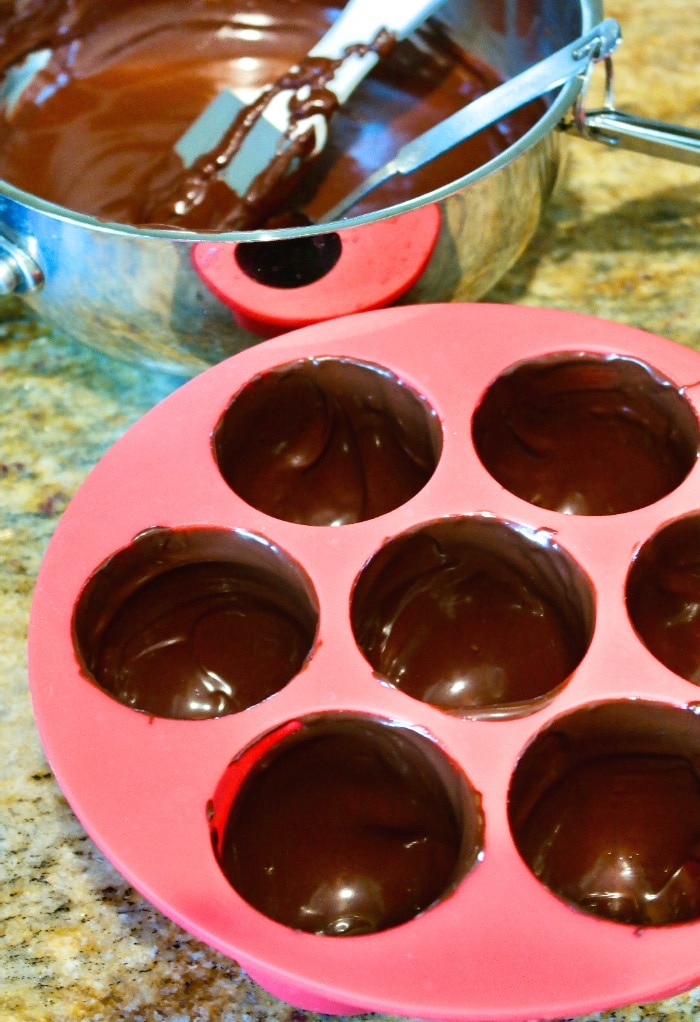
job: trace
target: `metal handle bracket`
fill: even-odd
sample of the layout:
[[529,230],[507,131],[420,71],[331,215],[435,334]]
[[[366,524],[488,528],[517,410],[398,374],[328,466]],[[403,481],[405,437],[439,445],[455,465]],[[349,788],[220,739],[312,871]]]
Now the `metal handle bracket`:
[[35,261],[22,249],[0,234],[0,296],[13,294],[19,295],[37,290],[42,287],[44,280],[44,274]]
[[609,55],[604,61],[606,75],[604,101],[600,109],[587,111],[585,104],[592,68],[591,64],[584,80],[584,85],[574,105],[572,120],[563,124],[565,130],[574,131],[583,138],[610,146],[700,167],[700,130],[644,118],[616,109],[614,93],[614,76],[612,60]]

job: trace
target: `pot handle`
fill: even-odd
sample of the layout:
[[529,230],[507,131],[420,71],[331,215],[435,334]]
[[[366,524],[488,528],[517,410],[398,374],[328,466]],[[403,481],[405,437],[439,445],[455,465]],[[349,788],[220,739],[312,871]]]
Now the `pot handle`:
[[586,139],[622,149],[637,151],[648,155],[700,166],[700,131],[690,128],[651,120],[613,109],[602,109],[586,113],[583,122],[583,130],[578,129]]
[[0,234],[0,296],[19,295],[37,290],[44,284],[44,274],[36,262],[22,249]]
[[608,57],[604,59],[606,74],[604,106],[591,112],[585,110],[585,97],[592,67],[585,76],[583,88],[574,106],[573,119],[563,125],[565,129],[575,131],[583,138],[611,146],[700,167],[700,131],[692,128],[647,119],[616,109],[614,100],[612,59]]

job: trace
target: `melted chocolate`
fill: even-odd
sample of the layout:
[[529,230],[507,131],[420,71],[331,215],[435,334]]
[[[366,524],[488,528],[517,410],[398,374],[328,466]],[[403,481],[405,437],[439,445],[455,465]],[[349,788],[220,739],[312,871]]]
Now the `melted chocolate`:
[[[54,50],[48,66],[40,71],[11,114],[0,121],[0,176],[24,190],[70,209],[111,220],[139,225],[157,222],[203,230],[255,226],[281,202],[293,180],[268,180],[260,181],[243,201],[207,170],[205,194],[190,180],[173,148],[177,140],[222,88],[259,88],[277,80],[304,57],[335,17],[338,7],[318,0],[258,0],[253,11],[236,0],[120,0],[113,2],[41,2],[22,7],[24,13],[10,18],[6,7],[0,10],[0,32],[5,66],[29,51],[45,46]],[[289,203],[313,221],[392,155],[405,142],[498,83],[498,74],[460,51],[434,25],[420,30],[421,47],[404,40],[354,95],[350,105],[335,112],[330,141],[321,155],[309,163]],[[395,179],[374,194],[357,212],[398,202],[451,182],[504,150],[536,120],[543,108],[538,103],[482,133],[410,177]],[[323,85],[313,91],[311,102],[330,112]],[[244,117],[259,115],[255,106]]]
[[301,668],[314,638],[271,598],[265,585],[226,564],[200,564],[180,567],[167,572],[148,582],[120,607],[104,633],[99,657],[92,670],[100,685],[122,703],[155,716],[185,719],[217,717],[252,706],[282,688]]
[[[598,711],[583,711],[557,723],[535,741],[519,766],[511,798],[511,824],[518,848],[533,872],[553,892],[576,907],[597,916],[637,926],[657,926],[686,921],[700,917],[700,776],[698,772],[697,719],[683,724],[683,718],[695,715],[665,707],[605,704]],[[597,720],[602,720],[603,732],[596,731]]]
[[182,562],[177,552],[182,542],[204,549],[207,537],[181,540],[166,530],[152,530],[108,562],[95,575],[80,598],[76,613],[75,632],[77,647],[89,675],[111,696],[128,706],[160,718],[202,719],[222,716],[248,708],[280,690],[301,670],[314,642],[316,620],[305,599],[281,570],[275,575],[269,566],[214,560]]
[[322,360],[296,363],[256,379],[237,396],[225,414],[215,434],[215,448],[218,465],[228,485],[249,504],[276,518],[308,525],[340,525],[366,520],[393,510],[413,497],[428,481],[436,464],[435,424],[421,400],[387,373],[346,362]]
[[[65,45],[83,37],[109,15],[114,6],[111,0],[8,0],[4,0],[0,5],[0,57],[3,69],[17,62],[32,51]],[[141,5],[139,0],[121,0],[121,9],[136,12]]]
[[700,685],[700,518],[694,515],[679,520],[667,526],[641,549],[630,571],[626,592],[628,611],[633,625],[650,652],[668,668],[688,680]]
[[406,730],[358,720],[337,720],[308,725],[266,752],[245,778],[228,817],[220,848],[215,835],[215,846],[223,872],[240,895],[263,914],[294,929],[334,936],[365,934],[386,929],[408,921],[443,897],[478,855],[481,833],[480,815],[474,807],[466,824],[460,823],[462,809],[446,789],[443,778],[421,747],[421,739]]
[[492,385],[473,416],[473,440],[484,466],[506,489],[533,504],[564,513],[587,515],[617,514],[650,505],[676,488],[691,470],[697,454],[698,428],[691,409],[676,389],[659,381],[645,366],[631,360],[590,356],[529,363],[503,375]]
[[563,593],[554,580],[557,565],[563,568],[562,558],[555,549],[526,551],[505,526],[496,525],[489,539],[489,524],[480,530],[469,519],[430,526],[389,543],[374,559],[359,581],[353,598],[352,621],[358,645],[377,673],[414,697],[457,714],[490,709],[494,715],[508,715],[508,709],[528,702],[533,709],[567,679],[583,657],[589,640],[585,601],[576,595],[573,577]]

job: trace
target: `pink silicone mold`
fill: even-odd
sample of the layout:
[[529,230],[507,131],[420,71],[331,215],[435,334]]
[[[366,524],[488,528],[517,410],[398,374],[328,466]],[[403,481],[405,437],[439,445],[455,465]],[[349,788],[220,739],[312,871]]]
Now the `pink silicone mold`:
[[[700,981],[700,645],[689,621],[697,611],[699,355],[633,328],[561,312],[504,306],[448,305],[393,308],[324,322],[250,349],[185,384],[126,434],[91,473],[59,523],[38,578],[29,631],[30,682],[36,718],[48,759],[74,811],[107,857],[156,906],[192,933],[235,959],[262,985],[297,1006],[327,1012],[373,1011],[466,1022],[562,1017],[669,996]],[[665,655],[669,630],[683,646],[682,666]]]

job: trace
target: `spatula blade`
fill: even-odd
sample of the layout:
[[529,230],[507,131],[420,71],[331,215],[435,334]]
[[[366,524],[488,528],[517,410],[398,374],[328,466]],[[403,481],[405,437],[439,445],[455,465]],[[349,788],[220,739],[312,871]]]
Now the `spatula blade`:
[[[285,129],[287,125],[284,121],[279,125],[274,124],[277,104],[271,103],[245,136],[235,160],[230,161],[221,173],[228,186],[240,196],[244,196],[255,178],[269,166],[281,146],[285,144]],[[187,168],[191,167],[200,156],[215,150],[226,132],[240,114],[248,105],[255,94],[250,93],[243,95],[224,88],[191,125],[175,145],[175,150]]]

